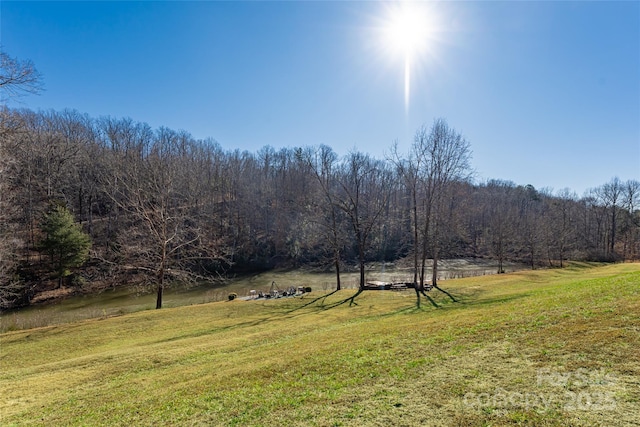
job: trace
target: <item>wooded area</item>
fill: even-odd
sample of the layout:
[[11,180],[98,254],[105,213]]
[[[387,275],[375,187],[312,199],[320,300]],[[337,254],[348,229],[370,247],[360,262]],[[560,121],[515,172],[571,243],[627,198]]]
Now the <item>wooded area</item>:
[[566,259],[614,261],[640,258],[640,182],[613,179],[580,198],[567,189],[557,192],[501,181],[471,182],[470,144],[442,119],[418,131],[410,152],[404,155],[394,150],[388,159],[375,159],[363,152],[353,152],[341,158],[328,146],[275,149],[267,146],[255,153],[238,150],[225,151],[213,140],[196,140],[186,132],[163,128],[155,129],[127,118],[92,118],[74,111],[42,112],[4,109],[1,115],[2,130],[0,196],[0,300],[3,308],[26,304],[44,282],[61,276],[42,244],[47,239],[43,221],[53,206],[66,206],[91,240],[91,259],[66,279],[68,285],[84,286],[95,282],[109,287],[144,280],[158,286],[158,308],[165,282],[217,278],[231,272],[264,270],[276,267],[312,266],[339,271],[344,266],[360,266],[363,282],[365,263],[406,259],[415,267],[415,283],[425,284],[425,264],[434,263],[433,282],[437,280],[437,259],[457,257],[486,257],[527,263],[532,266],[561,266]]
[[[567,188],[558,192],[494,180],[478,184],[472,180],[470,143],[442,118],[418,130],[408,153],[399,153],[395,145],[387,159],[377,159],[356,150],[341,158],[329,146],[276,149],[266,145],[256,153],[238,150],[224,151],[215,140],[196,140],[188,132],[157,128],[126,118],[93,118],[73,110],[37,112],[0,107],[0,309],[29,304],[36,292],[65,283],[83,290],[146,282],[157,288],[157,308],[161,308],[164,283],[218,279],[229,273],[301,266],[335,270],[337,290],[341,288],[340,273],[343,268],[357,266],[360,272],[360,290],[365,286],[365,263],[410,260],[418,303],[426,283],[427,262],[432,272],[431,285],[437,287],[439,259],[461,257],[487,257],[499,260],[498,274],[505,260],[525,262],[532,266],[562,266],[565,259],[616,261],[640,258],[640,181],[613,179],[580,198]],[[19,61],[0,51],[0,86],[4,99],[41,91],[41,77],[30,61]]]

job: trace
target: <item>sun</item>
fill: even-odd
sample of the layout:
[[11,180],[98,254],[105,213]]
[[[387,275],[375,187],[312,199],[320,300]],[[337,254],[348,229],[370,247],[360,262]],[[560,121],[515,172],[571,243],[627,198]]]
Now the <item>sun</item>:
[[385,11],[385,16],[381,22],[381,36],[383,49],[390,58],[403,62],[404,70],[404,87],[405,111],[408,113],[411,88],[411,72],[427,55],[433,41],[436,28],[434,15],[426,6],[425,2],[407,1],[398,1],[388,5]]
[[389,50],[395,52],[402,54],[406,58],[410,58],[420,53],[424,50],[428,33],[427,22],[420,10],[412,3],[400,3],[389,9],[389,16],[384,29],[384,36]]

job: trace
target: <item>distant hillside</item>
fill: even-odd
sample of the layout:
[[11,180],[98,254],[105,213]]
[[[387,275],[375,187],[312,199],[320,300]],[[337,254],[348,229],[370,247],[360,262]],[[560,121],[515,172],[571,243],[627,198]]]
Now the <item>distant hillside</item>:
[[[73,110],[37,112],[3,108],[0,117],[0,309],[30,304],[39,293],[63,286],[76,292],[92,292],[125,284],[151,284],[157,288],[159,308],[165,283],[210,280],[232,274],[305,266],[334,271],[352,266],[409,259],[417,273],[439,265],[430,260],[470,257],[525,263],[531,267],[562,266],[569,260],[619,261],[640,259],[640,181],[615,178],[581,197],[568,190],[555,192],[506,181],[473,182],[469,142],[440,118],[429,128],[421,128],[409,152],[380,160],[360,151],[339,157],[328,145],[276,149],[266,146],[256,152],[223,149],[213,140],[197,140],[187,132],[164,128],[152,129],[147,123],[109,117],[93,118]],[[53,253],[42,245],[47,238],[42,221],[53,206],[65,206],[91,240],[90,260],[58,280]],[[416,275],[415,281],[423,283],[438,277]]]

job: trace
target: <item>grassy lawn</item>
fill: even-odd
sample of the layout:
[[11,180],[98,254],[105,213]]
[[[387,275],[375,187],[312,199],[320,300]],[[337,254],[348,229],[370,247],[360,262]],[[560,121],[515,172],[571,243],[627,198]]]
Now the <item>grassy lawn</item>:
[[594,267],[574,263],[570,268],[515,273],[445,281],[440,284],[461,301],[456,303],[437,291],[430,292],[439,309],[425,301],[418,310],[413,292],[364,291],[350,304],[353,289],[322,296],[320,291],[298,298],[264,301],[232,301],[173,308],[0,334],[0,425],[167,425],[257,425],[274,426],[297,425],[337,426],[442,425],[618,426],[637,425],[640,419],[640,263]]

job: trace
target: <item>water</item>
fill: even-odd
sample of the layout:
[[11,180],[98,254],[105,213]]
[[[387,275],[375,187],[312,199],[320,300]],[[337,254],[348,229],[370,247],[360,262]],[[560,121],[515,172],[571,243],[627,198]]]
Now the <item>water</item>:
[[[156,288],[151,286],[144,289],[126,287],[103,291],[97,294],[72,296],[51,302],[5,312],[0,315],[0,332],[33,328],[72,322],[93,318],[102,318],[156,308]],[[335,289],[335,275],[328,273],[313,273],[298,271],[288,272],[271,272],[231,279],[223,283],[203,283],[193,286],[186,286],[177,284],[165,287],[163,295],[163,308],[168,308],[227,300],[230,293],[236,293],[239,297],[248,296],[251,290],[269,292],[272,285],[282,291],[292,286],[311,286],[317,293]],[[357,276],[353,274],[346,274],[341,277],[346,287],[357,287]]]
[[[150,287],[145,290],[130,288],[120,288],[113,290],[107,290],[98,294],[73,296],[50,303],[33,306],[6,312],[0,315],[0,332],[25,329],[79,321],[94,318],[102,318],[145,310],[155,309],[156,301],[155,289]],[[202,283],[196,286],[186,287],[182,285],[168,286],[163,293],[163,308],[168,308],[227,300],[230,293],[234,292],[240,297],[249,295],[250,290],[269,292],[273,282],[281,291],[290,287],[307,286],[319,294],[329,292],[335,289],[335,273],[315,273],[301,270],[269,272],[231,279],[223,283]],[[459,260],[443,261],[439,276],[444,279],[496,273],[495,263]],[[389,265],[382,264],[371,268],[367,273],[367,280],[375,280],[395,282],[412,281],[411,269],[399,269]],[[358,287],[359,276],[358,272],[341,273],[342,289],[354,289]],[[510,270],[519,269],[516,265],[511,265]]]

